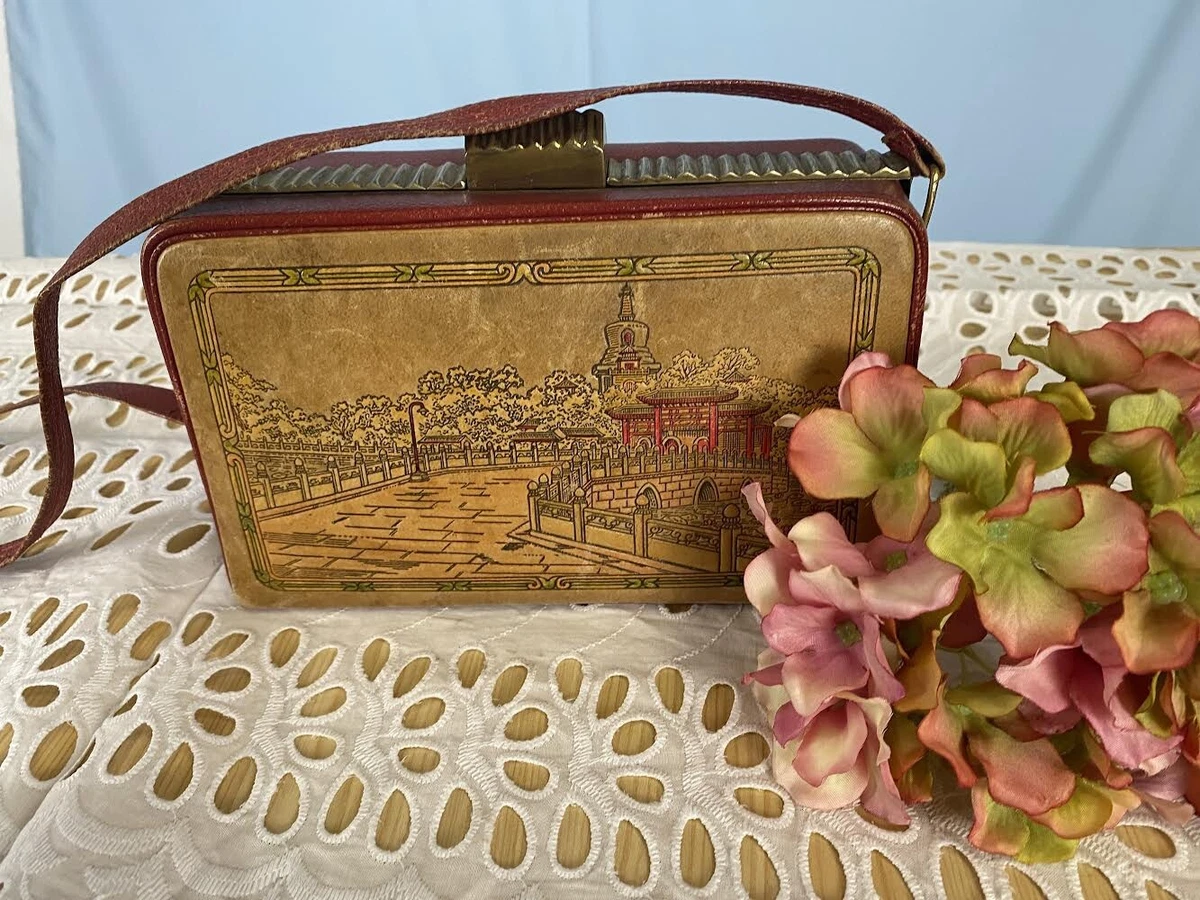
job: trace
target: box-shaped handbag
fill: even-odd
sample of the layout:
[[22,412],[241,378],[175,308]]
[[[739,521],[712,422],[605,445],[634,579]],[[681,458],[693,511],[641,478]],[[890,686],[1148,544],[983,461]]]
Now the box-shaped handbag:
[[[230,580],[245,603],[263,605],[740,600],[741,571],[766,543],[740,492],[758,481],[780,525],[825,508],[853,530],[859,506],[807,498],[787,468],[784,416],[835,403],[839,376],[856,353],[873,350],[915,361],[926,274],[927,246],[923,218],[907,197],[914,176],[931,178],[926,217],[943,164],[931,145],[893,116],[864,101],[810,88],[750,82],[689,82],[494,101],[424,119],[292,139],[216,164],[217,172],[165,195],[178,211],[152,233],[143,250],[144,281],[176,392],[208,489]],[[651,89],[757,96],[840,111],[880,130],[889,149],[881,153],[836,140],[644,145],[606,144],[598,100]],[[465,134],[462,151],[312,153],[384,139]]]

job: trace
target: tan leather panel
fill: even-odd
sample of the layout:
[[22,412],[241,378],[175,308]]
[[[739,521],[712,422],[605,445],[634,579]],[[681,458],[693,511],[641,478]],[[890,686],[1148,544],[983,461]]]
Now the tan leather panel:
[[[557,222],[180,240],[160,252],[156,274],[165,322],[233,584],[245,602],[263,606],[485,602],[739,601],[738,572],[761,547],[761,533],[745,513],[738,491],[744,481],[762,480],[783,524],[817,507],[795,494],[781,458],[787,431],[770,427],[778,414],[828,402],[851,354],[870,347],[902,360],[908,348],[916,247],[909,223],[883,213],[795,211],[584,222]],[[407,411],[419,388],[426,408]],[[457,369],[498,372],[492,377],[457,374]],[[849,522],[856,508],[831,508]]]

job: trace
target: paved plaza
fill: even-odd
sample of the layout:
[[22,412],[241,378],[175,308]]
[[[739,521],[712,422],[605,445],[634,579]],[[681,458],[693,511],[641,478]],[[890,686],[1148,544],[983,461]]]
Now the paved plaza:
[[549,466],[527,466],[507,469],[434,473],[428,481],[383,485],[376,491],[265,520],[261,525],[275,572],[300,576],[318,571],[349,579],[403,574],[408,577],[456,578],[477,575],[659,574],[680,568],[539,537],[535,544],[528,534],[528,483],[549,470]]

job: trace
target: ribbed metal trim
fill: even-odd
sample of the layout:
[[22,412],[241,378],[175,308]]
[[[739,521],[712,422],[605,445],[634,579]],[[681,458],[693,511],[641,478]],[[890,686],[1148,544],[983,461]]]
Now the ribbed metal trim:
[[609,160],[608,185],[615,186],[704,182],[781,181],[812,179],[875,178],[896,180],[911,178],[910,166],[902,157],[890,152],[882,154],[872,150],[861,153],[850,151],[794,154],[786,151],[778,153],[703,155],[614,160]]
[[398,166],[385,164],[326,166],[294,165],[261,175],[233,189],[230,193],[293,193],[339,191],[448,190],[464,189],[465,185],[465,168],[463,163],[447,163],[436,165],[425,163],[418,165],[403,164]]
[[[899,180],[912,178],[908,162],[893,152],[864,151],[777,153],[666,156],[608,160],[608,187],[708,183],[760,182],[835,179],[876,179]],[[384,164],[328,166],[293,165],[259,176],[232,190],[231,193],[284,193],[411,190],[460,190],[465,188],[465,165],[450,162],[441,164],[395,165]]]

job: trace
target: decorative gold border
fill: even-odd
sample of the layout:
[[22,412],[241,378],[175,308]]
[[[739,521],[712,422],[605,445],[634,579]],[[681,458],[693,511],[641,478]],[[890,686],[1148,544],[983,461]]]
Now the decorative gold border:
[[[281,578],[273,572],[252,499],[248,471],[239,443],[236,421],[221,362],[221,349],[210,302],[214,294],[301,290],[375,290],[471,286],[554,285],[619,281],[650,281],[811,273],[847,272],[855,276],[847,362],[858,353],[873,348],[878,310],[880,262],[864,247],[839,248],[758,250],[743,252],[636,257],[478,262],[436,262],[283,268],[222,269],[200,272],[189,285],[188,301],[206,381],[254,574],[268,588],[287,591],[340,590],[351,591],[484,591],[488,590],[651,589],[670,587],[738,587],[741,574],[722,573],[645,576],[600,575],[524,577],[514,576],[487,579],[376,579],[366,582]],[[854,504],[840,504],[840,517],[850,526],[855,515]]]

